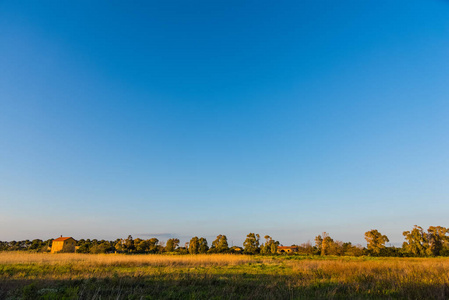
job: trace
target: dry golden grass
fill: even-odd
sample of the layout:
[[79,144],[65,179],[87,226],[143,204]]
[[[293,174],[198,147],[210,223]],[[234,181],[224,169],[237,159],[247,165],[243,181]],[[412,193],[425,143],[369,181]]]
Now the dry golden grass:
[[63,265],[68,263],[89,266],[125,265],[142,266],[178,266],[182,265],[199,266],[219,266],[243,264],[255,260],[250,256],[226,254],[200,255],[159,255],[155,254],[149,255],[135,255],[113,254],[86,254],[64,253],[57,254],[41,253],[9,252],[0,252],[0,264],[8,265],[13,264],[58,264]]
[[399,286],[404,284],[419,285],[449,285],[449,259],[445,258],[383,258],[385,259],[367,260],[318,260],[288,261],[286,264],[291,266],[292,273],[306,277],[312,277],[316,279],[324,279],[324,281],[350,284],[356,282],[367,282],[388,283]]
[[[177,255],[65,254],[50,254],[2,252],[0,256],[0,297],[9,298],[27,298],[22,295],[29,293],[31,299],[43,295],[49,299],[90,299],[101,295],[101,299],[126,299],[134,297],[138,299],[143,296],[154,298],[172,299],[187,298],[197,299],[224,298],[232,299],[237,298],[270,299],[339,298],[343,299],[352,298],[449,299],[449,258],[385,258],[317,257],[305,259],[301,257],[278,257],[231,255]],[[37,284],[33,290],[28,285],[33,282]]]

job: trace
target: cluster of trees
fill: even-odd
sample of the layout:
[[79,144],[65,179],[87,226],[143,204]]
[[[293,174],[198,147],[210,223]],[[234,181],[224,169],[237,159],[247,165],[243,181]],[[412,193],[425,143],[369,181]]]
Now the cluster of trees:
[[386,247],[384,243],[389,242],[389,238],[376,230],[372,230],[365,233],[365,238],[367,242],[367,254],[381,256],[411,256],[415,257],[438,256],[449,256],[449,229],[441,226],[430,226],[427,231],[424,231],[422,227],[415,225],[411,231],[404,231],[403,235],[405,239],[401,248],[391,247]]
[[444,227],[438,226],[430,226],[426,232],[419,226],[415,225],[411,231],[402,232],[406,240],[403,244],[402,249],[413,256],[449,256],[449,236],[448,238],[449,229]]
[[[334,240],[325,232],[315,238],[315,246],[309,242],[299,245],[293,245],[296,254],[305,255],[323,255],[356,256],[366,255],[377,256],[416,256],[420,257],[431,256],[449,256],[449,229],[441,226],[430,226],[426,232],[422,227],[415,225],[412,230],[403,232],[405,241],[401,247],[386,247],[389,240],[387,236],[374,229],[365,233],[366,247],[359,245],[353,245],[349,242]],[[172,238],[163,243],[156,238],[146,239],[134,238],[130,235],[125,239],[118,239],[114,241],[82,239],[77,242],[76,252],[81,253],[167,253],[190,254],[221,253],[263,254],[268,255],[278,253],[279,242],[268,235],[264,236],[265,241],[261,243],[259,234],[249,233],[243,244],[243,248],[234,246],[230,248],[226,235],[218,235],[209,247],[206,238],[195,236],[183,246],[180,246],[180,239]],[[4,242],[0,241],[0,251],[21,251],[48,252],[51,247],[52,240],[42,240],[36,239],[32,241],[28,240]]]
[[315,238],[315,247],[311,247],[310,243],[301,245],[301,250],[304,249],[303,251],[307,249],[309,253],[307,254],[324,255],[352,256],[359,256],[364,255],[364,248],[360,245],[353,245],[349,242],[335,241],[330,237],[328,233],[324,232],[316,237]]
[[36,252],[47,252],[48,248],[52,246],[51,245],[53,239],[50,239],[45,241],[38,239],[33,239],[35,240],[9,241],[10,242],[4,241],[0,241],[0,251],[19,251],[24,250]]
[[365,232],[365,239],[367,243],[367,247],[363,248],[359,245],[354,247],[349,243],[343,243],[339,241],[334,242],[326,233],[315,238],[315,249],[309,245],[301,248],[309,248],[309,253],[324,255],[350,255],[357,256],[361,255],[380,256],[420,257],[437,256],[449,256],[449,228],[438,226],[430,226],[426,232],[422,227],[415,225],[411,231],[404,231],[403,234],[405,241],[401,247],[387,247],[386,245],[389,241],[388,237],[382,234],[376,229]]
[[263,237],[265,238],[265,243],[261,244],[260,243],[260,235],[258,234],[253,233],[249,233],[246,239],[243,244],[244,248],[243,249],[243,253],[248,254],[258,254],[256,253],[265,254],[276,254],[277,252],[278,246],[280,245],[279,241],[276,241],[272,239],[273,238],[267,235]]

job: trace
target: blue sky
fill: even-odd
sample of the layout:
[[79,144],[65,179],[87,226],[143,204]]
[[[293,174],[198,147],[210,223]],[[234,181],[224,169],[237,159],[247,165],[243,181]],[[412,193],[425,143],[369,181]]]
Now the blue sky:
[[331,1],[304,1],[135,1],[131,4],[117,1],[19,1],[0,1],[0,240],[47,238],[63,235],[79,238],[104,238],[157,236],[162,240],[174,236],[184,240],[196,235],[211,238],[224,233],[235,244],[239,244],[250,231],[270,235],[286,244],[307,242],[325,230],[335,239],[363,243],[363,232],[375,228],[390,237],[392,243],[402,243],[402,231],[411,229],[414,224],[448,226],[449,194],[449,1]]

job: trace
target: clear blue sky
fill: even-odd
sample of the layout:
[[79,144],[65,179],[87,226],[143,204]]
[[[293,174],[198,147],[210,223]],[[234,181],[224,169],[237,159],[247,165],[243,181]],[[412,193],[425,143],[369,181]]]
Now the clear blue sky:
[[218,234],[226,234],[234,244],[240,244],[249,232],[271,235],[283,244],[303,243],[326,230],[334,239],[363,243],[363,232],[375,228],[389,236],[392,243],[402,243],[402,231],[411,229],[414,224],[448,226],[449,196],[449,2],[432,0],[330,1],[233,1],[65,1],[0,1],[0,240],[47,238],[63,235],[77,238],[158,237],[162,240],[174,236],[184,240],[195,235],[207,237],[209,241]]

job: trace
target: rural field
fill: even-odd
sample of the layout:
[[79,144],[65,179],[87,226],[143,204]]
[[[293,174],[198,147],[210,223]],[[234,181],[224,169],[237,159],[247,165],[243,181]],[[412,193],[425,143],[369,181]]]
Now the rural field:
[[134,255],[112,254],[58,254],[54,255],[41,253],[0,252],[0,299],[7,299],[315,299],[449,299],[449,258],[392,258],[350,257],[288,256],[254,256],[223,254],[201,255]]

